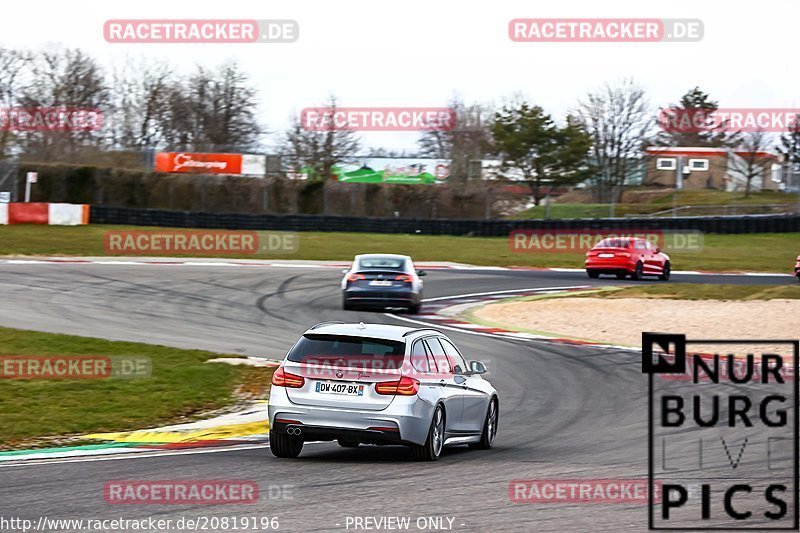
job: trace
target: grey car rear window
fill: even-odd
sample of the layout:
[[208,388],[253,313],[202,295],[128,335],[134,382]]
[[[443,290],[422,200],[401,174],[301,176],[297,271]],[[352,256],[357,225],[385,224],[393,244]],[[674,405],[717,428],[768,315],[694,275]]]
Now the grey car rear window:
[[358,268],[363,270],[374,269],[404,270],[405,266],[405,260],[398,258],[375,256],[376,257],[361,258],[358,263]]

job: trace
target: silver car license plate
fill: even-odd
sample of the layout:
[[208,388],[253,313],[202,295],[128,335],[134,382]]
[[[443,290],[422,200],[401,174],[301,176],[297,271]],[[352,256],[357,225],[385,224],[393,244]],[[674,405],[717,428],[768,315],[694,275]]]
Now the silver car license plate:
[[350,396],[363,396],[364,392],[364,385],[355,383],[339,382],[334,382],[318,381],[315,386],[315,392],[323,394],[330,394]]

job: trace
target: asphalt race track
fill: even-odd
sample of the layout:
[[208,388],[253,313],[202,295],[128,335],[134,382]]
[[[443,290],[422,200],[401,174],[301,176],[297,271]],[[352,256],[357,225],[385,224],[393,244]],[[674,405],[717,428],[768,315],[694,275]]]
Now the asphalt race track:
[[[449,449],[438,463],[415,463],[403,447],[364,447],[346,450],[333,443],[308,443],[299,460],[277,460],[265,446],[174,452],[164,456],[71,460],[53,463],[0,466],[0,515],[28,518],[173,518],[207,516],[277,516],[282,531],[345,531],[348,517],[410,516],[413,522],[419,517],[451,517],[453,531],[645,531],[647,506],[610,504],[567,505],[511,503],[508,493],[510,480],[538,478],[646,478],[646,380],[636,353],[448,332],[469,359],[493,358],[492,381],[501,394],[499,431],[494,450]],[[19,328],[279,358],[305,329],[316,322],[335,320],[406,324],[387,314],[342,311],[338,269],[70,264],[1,264],[0,269],[0,325]],[[263,490],[268,485],[291,487],[290,498],[277,498],[242,506],[108,505],[103,498],[103,485],[111,479],[243,479],[256,481]],[[475,292],[542,287],[628,283],[609,278],[590,280],[580,272],[442,270],[428,272],[425,295],[429,298]],[[791,277],[702,276],[677,274],[672,280],[683,282],[770,284],[798,283]]]

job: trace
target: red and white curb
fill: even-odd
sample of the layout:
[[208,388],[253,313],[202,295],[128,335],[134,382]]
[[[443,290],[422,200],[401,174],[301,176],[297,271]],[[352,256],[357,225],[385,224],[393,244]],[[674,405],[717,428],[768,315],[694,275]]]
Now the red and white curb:
[[[335,269],[350,268],[352,261],[280,260],[261,260],[212,258],[178,258],[142,257],[136,258],[124,257],[8,257],[0,259],[0,264],[21,265],[50,264],[90,264],[120,266],[188,266],[211,267],[252,267],[285,268]],[[586,271],[581,268],[510,266],[511,267],[473,265],[453,262],[433,262],[416,262],[417,268],[429,270],[464,270],[487,271],[544,271],[568,273],[582,273]],[[783,277],[794,277],[794,274],[786,273],[754,272],[737,271],[721,272],[694,270],[675,270],[672,274],[728,276]]]
[[433,298],[423,300],[423,312],[413,317],[391,313],[385,313],[386,315],[399,320],[435,328],[475,335],[500,337],[517,340],[556,343],[557,344],[639,352],[640,348],[601,343],[563,337],[515,331],[499,327],[493,327],[466,321],[460,318],[460,313],[467,308],[481,306],[504,299],[553,294],[563,294],[571,292],[580,292],[597,287],[583,285],[575,286],[528,288],[475,293]]

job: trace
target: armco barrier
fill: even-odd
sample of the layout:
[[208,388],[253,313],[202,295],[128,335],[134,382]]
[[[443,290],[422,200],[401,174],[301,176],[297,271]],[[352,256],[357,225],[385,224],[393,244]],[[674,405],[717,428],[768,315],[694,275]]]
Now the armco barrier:
[[800,215],[761,215],[667,218],[660,219],[646,218],[563,219],[551,220],[463,220],[382,218],[312,215],[283,215],[225,214],[99,206],[91,206],[90,222],[96,224],[107,224],[193,228],[341,232],[396,233],[442,235],[506,236],[514,229],[558,230],[563,229],[584,229],[623,230],[627,229],[680,230],[697,230],[707,233],[723,233],[727,234],[800,232]]

